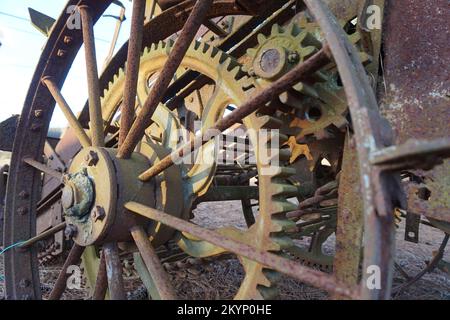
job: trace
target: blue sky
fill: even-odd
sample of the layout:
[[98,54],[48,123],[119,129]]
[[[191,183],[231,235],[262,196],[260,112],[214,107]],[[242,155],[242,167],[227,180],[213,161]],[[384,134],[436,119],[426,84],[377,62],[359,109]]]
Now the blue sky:
[[[0,49],[0,122],[14,114],[20,114],[22,109],[24,100],[35,68],[47,38],[29,23],[28,6],[56,19],[60,14],[65,5],[66,0],[0,0]],[[86,101],[87,95],[86,79],[84,59],[84,51],[80,50],[62,91],[66,99],[74,112],[79,112]],[[113,35],[116,20],[108,17],[101,17],[94,29],[96,39],[97,59],[100,73],[105,58],[109,50],[109,42]],[[127,20],[123,23],[116,51],[129,36],[129,25],[131,18],[131,4],[129,0],[121,0],[126,8],[126,16]],[[56,107],[51,125],[55,127],[63,127],[67,125],[62,113]],[[119,15],[120,10],[118,6],[112,5],[105,14]]]

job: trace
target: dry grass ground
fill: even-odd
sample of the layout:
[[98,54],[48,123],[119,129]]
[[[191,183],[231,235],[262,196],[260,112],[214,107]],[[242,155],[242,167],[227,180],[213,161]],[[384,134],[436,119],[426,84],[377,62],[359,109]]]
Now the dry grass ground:
[[[221,259],[209,261],[197,267],[170,273],[179,297],[186,299],[231,299],[238,289],[244,274],[243,270],[238,260],[232,256]],[[425,262],[430,260],[434,251],[438,248],[444,236],[442,232],[426,226],[421,226],[420,243],[416,244],[403,241],[404,222],[397,233],[397,254],[396,261],[410,275],[414,275],[425,266]],[[245,222],[242,216],[240,202],[224,202],[220,203],[202,203],[195,210],[195,222],[206,227],[213,228],[228,225],[234,225],[241,228],[245,228]],[[436,268],[432,273],[427,274],[415,284],[394,297],[394,299],[417,299],[450,300],[450,277]],[[297,281],[283,277],[279,283],[280,294],[279,299],[287,300],[298,299],[314,300],[327,298],[327,294],[321,290],[307,286]],[[60,269],[60,265],[56,264],[45,268],[40,272],[44,283],[43,289],[50,290]],[[81,290],[67,290],[64,296],[65,299],[83,299],[88,296],[84,280]],[[394,288],[406,281],[397,270],[394,276]],[[334,250],[334,240],[332,236],[325,244],[325,251],[331,254]],[[126,282],[127,289],[137,288],[137,281],[132,278]],[[2,257],[0,257],[0,274],[3,274],[3,268]],[[3,296],[3,281],[1,281],[0,296]],[[446,253],[444,260],[450,261],[450,254]]]

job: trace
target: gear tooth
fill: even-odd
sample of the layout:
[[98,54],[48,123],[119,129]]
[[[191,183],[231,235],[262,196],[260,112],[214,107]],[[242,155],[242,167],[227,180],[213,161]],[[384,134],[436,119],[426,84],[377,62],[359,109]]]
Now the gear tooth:
[[226,54],[222,52],[221,53],[219,56],[219,62],[220,64],[224,64],[227,63],[227,60],[231,60],[229,56]]
[[313,77],[314,79],[315,80],[319,82],[324,82],[329,81],[330,77],[328,77],[326,73],[320,70],[316,72],[315,72]]
[[342,129],[346,128],[349,124],[346,118],[344,117],[336,117],[336,118],[333,122],[333,123],[338,129]]
[[356,32],[348,36],[349,40],[352,44],[356,44],[361,40],[361,36],[359,32]]
[[284,213],[297,210],[298,209],[297,205],[294,204],[286,200],[281,200],[276,197],[273,197],[270,210],[269,214],[275,214]]
[[271,300],[275,298],[278,294],[279,293],[278,289],[272,286],[271,287],[259,286],[258,287],[258,291],[260,292],[261,296],[262,299],[267,300]]
[[291,150],[288,148],[282,148],[284,149],[280,149],[279,154],[279,160],[283,162],[289,161],[291,157]]
[[276,218],[272,219],[272,223],[273,227],[272,228],[272,232],[288,232],[297,230],[297,227],[295,222],[287,219],[274,219]]
[[237,66],[235,66],[230,72],[235,79],[240,79],[244,75],[242,71],[241,67]]
[[317,51],[316,47],[312,46],[308,46],[302,50],[302,58],[305,60],[309,58],[317,52]]
[[273,24],[271,30],[271,35],[279,35],[284,33],[284,32],[283,28],[279,25],[277,24]]
[[272,283],[274,283],[278,282],[281,278],[281,273],[278,272],[271,269],[263,269],[263,273],[268,280]]
[[261,45],[268,39],[261,33],[260,32],[257,36],[257,40],[260,45]]
[[271,238],[273,242],[275,242],[281,249],[282,250],[292,247],[294,244],[293,240],[289,237],[285,236],[272,236]]
[[276,182],[276,180],[272,178],[272,188],[271,190],[272,196],[283,196],[287,198],[289,198],[297,195],[298,194],[298,190],[295,186],[288,184],[280,182]]
[[165,41],[167,45],[167,46],[172,47],[174,46],[175,42],[175,40],[171,39],[169,39]]
[[279,167],[275,173],[273,175],[274,178],[287,178],[291,176],[296,174],[296,170],[294,168],[286,167]]
[[256,56],[257,50],[253,48],[250,48],[246,50],[247,54],[247,55],[253,58]]
[[311,86],[301,82],[293,86],[293,89],[307,96],[309,96],[315,98],[319,98],[319,95],[315,88]]
[[283,123],[282,121],[274,117],[267,115],[257,116],[256,121],[259,127],[263,127],[266,129],[277,129],[281,127]]

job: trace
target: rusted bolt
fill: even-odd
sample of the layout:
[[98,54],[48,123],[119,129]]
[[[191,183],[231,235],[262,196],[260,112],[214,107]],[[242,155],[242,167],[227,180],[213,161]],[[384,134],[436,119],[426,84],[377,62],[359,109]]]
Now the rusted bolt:
[[77,227],[74,225],[70,224],[66,226],[64,233],[66,240],[70,240],[71,238],[75,237],[78,231]]
[[20,215],[23,215],[27,214],[28,210],[26,207],[20,207],[17,209],[17,213]]
[[98,154],[94,151],[91,150],[85,157],[85,161],[88,166],[95,166],[98,162],[99,161]]
[[19,285],[21,288],[25,288],[30,286],[31,285],[31,281],[28,279],[21,279],[19,283]]
[[61,49],[60,48],[57,52],[57,56],[60,57],[64,57],[66,55],[66,51]]
[[27,191],[23,190],[19,193],[19,198],[22,199],[27,199],[29,197],[29,193]]
[[251,67],[248,71],[248,75],[252,77],[255,77],[256,75],[256,73],[254,69],[252,68]]
[[105,218],[106,214],[104,208],[100,206],[95,206],[91,213],[91,215],[94,220],[95,221],[99,220],[101,221]]
[[288,58],[288,62],[291,64],[295,64],[299,62],[300,58],[300,57],[299,53],[294,51],[294,52],[289,53]]
[[73,39],[73,38],[69,36],[65,36],[63,40],[64,43],[67,44],[71,44]]
[[43,110],[39,109],[38,109],[34,111],[34,114],[36,118],[41,118],[43,114]]
[[62,206],[64,209],[68,209],[72,207],[74,203],[74,199],[75,197],[73,188],[70,185],[66,185],[63,189],[61,198],[61,202]]
[[42,124],[38,123],[33,123],[35,124],[32,124],[30,130],[36,132],[34,131],[38,131],[42,128]]

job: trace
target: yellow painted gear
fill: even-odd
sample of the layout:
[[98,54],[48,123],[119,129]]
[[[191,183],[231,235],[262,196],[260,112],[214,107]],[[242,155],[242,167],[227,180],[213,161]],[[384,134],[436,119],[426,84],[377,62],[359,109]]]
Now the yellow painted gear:
[[[260,194],[259,205],[259,214],[254,225],[245,231],[234,228],[222,228],[217,231],[234,239],[254,246],[258,249],[274,252],[278,252],[292,245],[292,241],[283,232],[293,227],[293,222],[285,218],[285,213],[293,210],[297,207],[288,201],[298,190],[286,180],[295,171],[281,166],[273,168],[269,174],[260,174],[264,169],[262,165],[258,165]],[[187,51],[179,70],[193,70],[212,79],[219,89],[216,93],[217,101],[206,105],[201,117],[203,129],[208,128],[224,114],[226,107],[231,104],[238,106],[247,100],[250,93],[257,86],[252,79],[246,76],[241,67],[233,58],[216,48],[202,42],[194,42]],[[245,272],[245,276],[235,299],[250,299],[273,298],[276,291],[274,285],[277,278],[276,273],[255,262],[240,257]],[[169,56],[173,43],[161,42],[145,49],[141,57],[138,87],[138,101],[144,101],[148,92],[148,79],[156,72],[162,69]],[[182,127],[175,111],[171,111],[164,105],[160,103],[153,117],[155,124],[147,129],[147,137],[151,139],[152,131],[162,134],[159,143],[170,150],[175,148],[171,130]],[[112,119],[119,107],[125,79],[123,70],[119,70],[101,99],[104,119]],[[186,235],[181,235],[178,243],[181,248],[191,255],[202,257],[220,254],[223,250],[203,241],[191,238]],[[273,117],[254,113],[243,120],[244,125],[254,133],[265,128],[275,129],[281,127],[281,122]],[[207,191],[215,172],[215,165],[212,165],[207,178],[199,188],[195,187],[196,180],[191,183],[194,187],[191,191],[197,195]],[[258,135],[250,134],[249,138],[257,153],[258,146],[269,142],[260,141]],[[206,167],[198,168],[194,166],[188,173],[187,180],[194,177],[195,170],[204,171]],[[276,137],[268,137],[267,139],[279,138],[281,145],[287,141],[287,136],[276,133]],[[287,163],[290,157],[290,152],[280,152],[281,160]],[[163,119],[170,119],[170,126]]]

